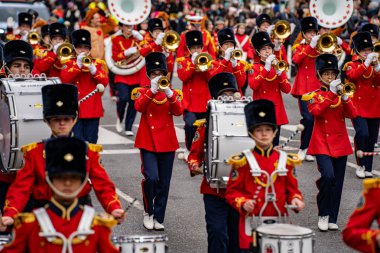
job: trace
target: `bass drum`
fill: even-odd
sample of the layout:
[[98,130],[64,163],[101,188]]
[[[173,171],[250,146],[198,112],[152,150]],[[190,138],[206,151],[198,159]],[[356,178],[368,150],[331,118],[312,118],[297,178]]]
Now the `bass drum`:
[[23,167],[23,155],[20,149],[24,145],[47,138],[51,134],[50,130],[43,120],[42,109],[43,111],[41,89],[44,85],[61,83],[60,78],[37,78],[33,79],[17,78],[3,78],[0,81],[0,148],[1,155],[0,164],[0,169],[5,172]]
[[144,236],[134,235],[132,236],[124,236],[114,237],[112,240],[115,245],[119,247],[121,253],[138,253],[142,252],[149,253],[167,253],[168,251],[167,243],[168,239],[166,235],[158,235]]
[[205,158],[205,166],[204,164],[206,178],[212,188],[225,188],[229,177],[231,166],[227,164],[228,159],[233,155],[239,153],[246,149],[253,148],[255,144],[253,140],[248,135],[245,118],[244,109],[249,100],[230,101],[222,100],[210,100],[208,104],[207,113],[206,134],[205,143],[206,147]]

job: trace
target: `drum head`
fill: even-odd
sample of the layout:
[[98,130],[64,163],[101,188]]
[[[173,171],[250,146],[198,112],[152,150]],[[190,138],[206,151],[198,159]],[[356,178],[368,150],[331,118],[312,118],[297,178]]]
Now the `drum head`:
[[281,236],[299,236],[311,234],[313,233],[311,229],[303,227],[290,224],[285,224],[275,223],[277,224],[264,225],[260,226],[257,228],[257,232],[268,235]]
[[6,94],[2,88],[0,91],[0,147],[0,153],[1,157],[0,162],[0,169],[4,171],[8,170],[8,166],[10,157],[11,144],[11,140],[10,117],[10,112],[9,107],[8,98]]

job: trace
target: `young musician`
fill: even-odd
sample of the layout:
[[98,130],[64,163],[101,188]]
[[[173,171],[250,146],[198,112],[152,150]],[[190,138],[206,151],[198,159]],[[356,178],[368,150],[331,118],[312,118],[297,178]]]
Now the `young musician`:
[[[28,208],[37,207],[44,206],[50,199],[52,195],[51,191],[46,183],[44,151],[46,142],[42,141],[37,143],[32,143],[21,148],[24,154],[24,165],[22,169],[18,171],[17,176],[8,193],[6,199],[6,204],[1,222],[5,225],[12,225],[16,216],[22,212],[27,205],[28,200],[30,199]],[[58,85],[47,85],[42,88],[43,114],[45,120],[52,133],[52,138],[61,137],[68,137],[72,136],[72,129],[77,119],[78,113],[78,90],[74,85],[66,84]],[[78,194],[79,203],[91,205],[91,201],[89,193],[93,187],[96,195],[105,211],[113,215],[116,219],[123,220],[123,212],[121,205],[115,192],[115,187],[100,162],[100,156],[99,152],[103,149],[100,145],[88,144],[87,157],[88,155],[87,168],[91,184],[88,182],[83,189]]]
[[3,49],[4,61],[4,66],[6,75],[14,74],[12,75],[23,75],[34,74],[33,69],[34,66],[33,61],[33,50],[30,44],[22,40],[14,40],[6,43]]
[[342,191],[347,160],[347,156],[353,153],[348,136],[345,123],[345,118],[350,118],[352,119],[356,117],[356,109],[348,95],[342,93],[342,89],[341,80],[337,78],[339,72],[337,56],[330,54],[322,54],[316,58],[316,70],[320,85],[320,89],[307,94],[303,95],[302,100],[308,103],[308,108],[311,114],[314,118],[314,127],[309,145],[308,154],[316,156],[318,169],[322,176],[316,182],[319,192],[317,196],[318,214],[318,227],[320,231],[334,230],[338,229],[337,221]]
[[142,162],[141,170],[144,177],[142,182],[144,206],[144,214],[143,225],[148,230],[164,230],[164,221],[174,160],[175,152],[179,147],[175,131],[173,120],[173,116],[179,116],[183,113],[183,109],[180,96],[177,91],[171,89],[170,86],[160,88],[158,82],[162,76],[166,76],[167,70],[165,55],[159,52],[152,52],[146,56],[146,70],[151,82],[150,88],[139,88],[135,94],[135,107],[137,111],[141,112],[141,118],[135,142],[135,147],[140,149],[140,153]]
[[362,26],[361,30],[362,32],[366,32],[366,31],[370,33],[371,35],[371,39],[373,44],[377,43],[379,39],[379,27],[375,24],[366,24]]
[[[371,51],[373,51],[373,45],[370,33],[368,32],[359,32],[353,38],[353,42],[355,53],[353,57],[353,61],[346,64],[344,68],[346,71],[347,79],[356,85],[356,89],[352,100],[358,112],[358,117],[352,120],[356,132],[354,137],[355,145],[355,151],[373,152],[375,143],[376,143],[379,132],[380,116],[380,98],[380,73],[379,54]],[[372,171],[373,163],[373,156],[365,156],[362,158],[356,157],[358,167],[356,171],[356,175],[358,178],[373,177]]]
[[[60,76],[63,83],[74,83],[78,88],[78,98],[81,99],[96,89],[97,84],[101,84],[107,86],[109,80],[104,68],[102,60],[94,59],[90,56],[91,42],[90,33],[86,30],[81,29],[74,31],[71,35],[72,43],[75,48],[76,58],[70,60],[66,63],[66,67],[61,70],[61,74]],[[101,94],[97,93],[81,104],[79,108],[79,115],[78,120],[73,129],[74,135],[91,143],[96,143],[98,138],[99,124],[100,119],[104,114],[102,103]],[[91,61],[89,65],[83,63],[84,57],[89,57]]]
[[253,36],[252,41],[257,54],[260,58],[260,62],[254,63],[253,66],[253,73],[249,74],[249,85],[253,91],[253,99],[266,99],[271,101],[274,103],[276,112],[277,128],[276,136],[273,141],[273,146],[278,146],[279,144],[281,126],[289,123],[281,93],[289,93],[291,89],[291,86],[287,77],[286,72],[282,69],[277,68],[272,65],[276,64],[279,61],[274,54],[274,45],[271,41],[267,32],[258,32]]
[[316,18],[312,17],[306,17],[301,20],[302,33],[303,39],[300,44],[296,48],[292,60],[297,65],[298,69],[291,92],[292,95],[297,98],[300,111],[302,118],[300,123],[305,127],[301,134],[301,145],[298,154],[301,160],[314,161],[313,157],[307,154],[307,150],[313,130],[314,121],[313,116],[309,113],[306,102],[301,99],[302,95],[311,92],[320,88],[320,84],[315,71],[315,60],[319,53],[316,48],[320,36],[317,35],[318,29],[318,23]]
[[[273,185],[276,190],[276,203],[269,202],[265,210],[263,210],[263,216],[279,216],[273,204],[276,204],[282,216],[286,214],[285,203],[297,206],[296,211],[301,211],[304,207],[303,198],[298,188],[297,181],[294,174],[294,166],[296,161],[287,157],[286,153],[282,153],[273,149],[273,139],[275,138],[277,125],[274,105],[270,100],[259,99],[247,104],[244,110],[245,112],[248,131],[250,136],[256,143],[255,147],[242,153],[232,156],[229,161],[232,167],[225,196],[228,204],[235,208],[240,214],[239,227],[239,242],[242,252],[250,252],[249,249],[252,242],[252,228],[246,228],[247,223],[246,219],[252,219],[252,215],[258,216],[266,200],[265,191],[266,186],[271,185],[265,173],[261,172],[261,176],[252,176],[251,169],[266,171],[269,175],[277,169],[287,169],[287,176],[274,176]],[[258,168],[250,168],[251,161],[257,164]]]
[[48,140],[45,146],[45,154],[44,167],[46,167],[46,183],[48,187],[45,189],[53,192],[52,197],[45,206],[34,210],[33,213],[22,213],[16,217],[13,236],[13,241],[9,244],[5,245],[1,252],[9,253],[24,252],[36,253],[47,252],[51,253],[72,252],[105,253],[120,252],[110,241],[111,229],[118,223],[109,215],[98,215],[92,207],[80,205],[77,195],[87,184],[89,174],[86,168],[86,164],[87,144],[81,140],[75,138],[61,137]]
[[26,12],[20,12],[18,15],[18,24],[19,34],[13,34],[13,29],[11,29],[10,33],[8,33],[6,37],[8,41],[15,40],[22,40],[26,42],[28,41],[28,35],[32,27],[33,21],[33,16],[30,14]]

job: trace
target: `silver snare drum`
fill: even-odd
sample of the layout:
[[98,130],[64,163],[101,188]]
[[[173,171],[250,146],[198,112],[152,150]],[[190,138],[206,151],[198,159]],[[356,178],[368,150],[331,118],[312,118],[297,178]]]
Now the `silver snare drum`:
[[212,100],[208,102],[207,119],[207,125],[205,145],[206,145],[205,160],[205,174],[209,183],[212,188],[225,188],[229,175],[231,166],[226,163],[229,158],[233,155],[239,153],[243,150],[254,146],[254,142],[248,135],[245,118],[244,109],[245,105],[250,101],[232,101]]
[[313,253],[313,240],[314,234],[311,229],[290,224],[285,224],[275,223],[277,224],[262,225],[257,228],[258,243],[260,248],[260,253],[273,252]]
[[114,244],[120,248],[120,252],[123,253],[167,253],[168,251],[167,243],[168,239],[166,235],[156,235],[142,236],[134,235],[132,236],[124,236],[114,237],[112,240]]
[[10,235],[0,235],[0,250],[2,250],[4,246],[5,245],[11,242],[12,240],[12,236]]
[[49,128],[43,121],[41,88],[46,85],[51,84],[56,84],[60,83],[60,78],[22,79],[5,78],[0,80],[0,147],[1,157],[0,168],[3,172],[21,168],[23,164],[23,155],[20,150],[21,146],[47,138],[50,134]]

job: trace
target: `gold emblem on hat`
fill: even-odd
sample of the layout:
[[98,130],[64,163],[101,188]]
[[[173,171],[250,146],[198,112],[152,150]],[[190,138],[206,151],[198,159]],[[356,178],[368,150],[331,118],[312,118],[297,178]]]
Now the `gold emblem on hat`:
[[155,62],[156,65],[160,65],[160,62],[158,61]]
[[266,114],[265,112],[261,112],[260,111],[259,116],[263,118],[264,116],[265,118]]
[[20,50],[21,55],[22,54],[26,54],[26,52],[22,50]]
[[82,37],[82,41],[85,41],[86,39],[86,37]]
[[58,107],[62,107],[64,103],[61,101],[57,101],[56,104]]
[[194,38],[194,41],[197,42],[198,40],[198,38]]
[[373,33],[374,33],[374,30],[371,29],[370,32]]
[[157,24],[156,22],[155,26],[159,26],[158,22]]
[[365,39],[364,42],[367,43],[369,41]]
[[223,86],[227,86],[229,83],[228,82],[224,82],[223,85]]
[[26,18],[23,20],[27,21],[30,19]]
[[332,62],[330,61],[328,61],[328,64],[332,64]]
[[227,34],[227,37],[230,38],[232,36],[229,34]]
[[267,41],[267,39],[265,38],[263,38],[263,41]]
[[58,33],[58,32],[61,30],[57,29],[54,31]]
[[71,162],[74,158],[74,157],[71,153],[67,153],[64,157],[64,160],[68,162]]

